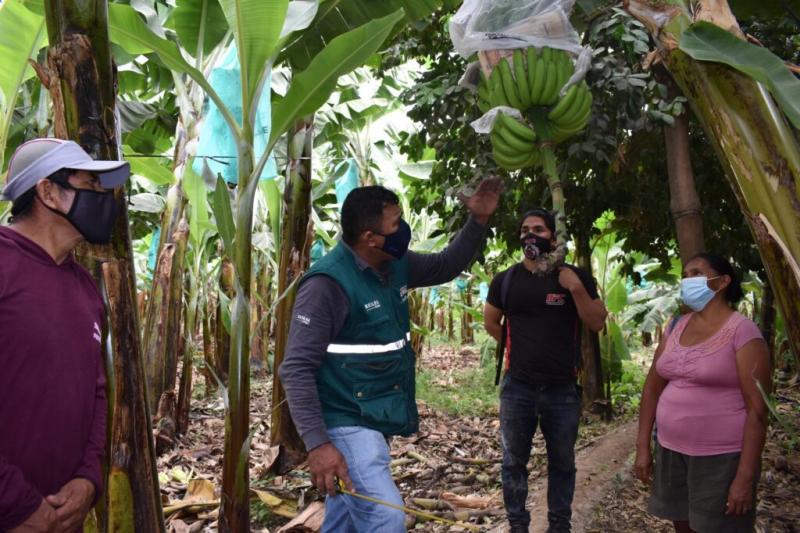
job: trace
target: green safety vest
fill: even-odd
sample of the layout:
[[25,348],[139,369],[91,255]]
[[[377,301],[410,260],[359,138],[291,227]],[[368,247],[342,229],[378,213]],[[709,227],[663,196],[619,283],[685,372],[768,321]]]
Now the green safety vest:
[[301,282],[314,275],[326,275],[336,281],[347,295],[350,305],[347,321],[332,343],[328,345],[326,356],[318,371],[316,381],[324,420],[328,428],[343,426],[363,426],[379,431],[386,435],[408,435],[418,430],[418,416],[415,398],[415,355],[410,344],[410,324],[407,297],[407,257],[389,264],[390,274],[385,282],[372,268],[360,269],[351,250],[342,243],[312,266]]

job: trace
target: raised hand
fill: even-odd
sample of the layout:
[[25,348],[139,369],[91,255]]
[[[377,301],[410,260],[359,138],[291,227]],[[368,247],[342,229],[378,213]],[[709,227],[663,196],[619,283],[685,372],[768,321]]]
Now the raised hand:
[[504,189],[503,183],[501,179],[493,176],[482,180],[473,194],[469,196],[463,193],[459,193],[459,198],[475,219],[482,224],[486,224],[490,215],[497,209],[500,197]]

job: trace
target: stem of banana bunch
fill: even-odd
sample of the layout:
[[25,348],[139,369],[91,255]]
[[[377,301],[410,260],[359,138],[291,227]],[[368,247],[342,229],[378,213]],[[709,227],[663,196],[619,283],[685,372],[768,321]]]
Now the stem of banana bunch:
[[567,236],[565,220],[565,202],[562,185],[557,169],[557,164],[552,142],[545,142],[541,144],[542,164],[547,180],[551,195],[553,211],[554,211],[556,234],[556,249],[544,258],[546,264],[542,270],[545,272],[549,272],[555,269],[563,263],[567,252],[566,244]]

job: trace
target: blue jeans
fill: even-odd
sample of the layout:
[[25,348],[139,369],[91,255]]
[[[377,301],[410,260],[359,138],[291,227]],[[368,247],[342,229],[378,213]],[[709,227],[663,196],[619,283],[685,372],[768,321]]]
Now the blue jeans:
[[537,425],[541,426],[546,445],[548,465],[548,511],[549,531],[559,532],[570,531],[571,507],[575,486],[576,473],[574,452],[581,412],[581,401],[578,387],[574,384],[552,385],[531,385],[506,375],[503,382],[500,405],[500,418],[503,454],[502,473],[503,496],[509,523],[513,526],[529,526],[530,515],[525,506],[528,493],[528,473],[527,466]]
[[[403,505],[403,500],[391,476],[389,448],[385,437],[379,431],[357,426],[347,426],[327,429],[330,440],[342,454],[348,466],[348,472],[357,493],[369,496],[398,505]],[[405,517],[402,511],[343,494],[326,497],[325,517],[321,533],[357,533],[366,532],[405,533]]]

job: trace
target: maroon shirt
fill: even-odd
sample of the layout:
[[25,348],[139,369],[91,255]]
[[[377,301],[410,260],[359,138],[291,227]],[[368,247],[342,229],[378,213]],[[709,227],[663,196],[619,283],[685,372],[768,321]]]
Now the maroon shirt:
[[102,490],[101,464],[106,436],[106,412],[105,378],[101,347],[101,329],[104,313],[103,302],[90,275],[70,257],[59,265],[37,244],[9,228],[0,227],[0,531],[13,528],[25,521],[38,507],[43,497],[57,493],[64,484],[75,478],[85,478],[94,484],[97,496]]

